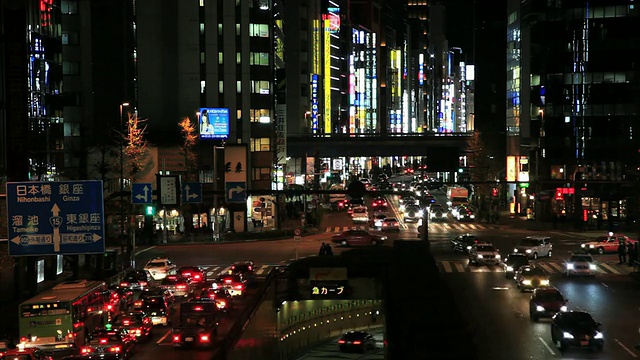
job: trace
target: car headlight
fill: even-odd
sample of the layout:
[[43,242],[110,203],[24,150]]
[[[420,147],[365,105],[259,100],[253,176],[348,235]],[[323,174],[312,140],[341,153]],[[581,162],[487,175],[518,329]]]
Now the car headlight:
[[547,286],[551,283],[550,282],[548,279],[544,279],[540,281],[540,285],[543,286]]
[[497,254],[495,256],[496,259],[500,259],[501,257],[501,255]]
[[603,339],[603,333],[598,331],[597,330],[595,336],[594,334],[594,339]]
[[524,285],[531,285],[531,280],[525,279],[527,280],[523,280],[522,283]]
[[574,269],[574,265],[570,263],[566,265],[567,269],[568,270],[572,270]]
[[419,191],[417,191],[415,192],[416,196],[421,196],[421,192]]
[[542,306],[538,305],[536,307],[536,311],[540,312],[544,312],[545,310],[546,309]]
[[567,332],[563,332],[563,338],[568,339],[573,339],[574,337],[571,333]]
[[418,217],[422,217],[423,215],[423,211],[421,210],[419,211],[418,211],[417,215]]
[[532,250],[531,249],[527,249],[524,251],[528,254],[532,252]]
[[584,248],[586,247],[586,244],[581,244],[581,247]]
[[405,210],[405,206],[404,205],[400,205],[400,211],[404,211]]
[[590,264],[589,266],[590,270],[594,271],[597,270],[597,266],[593,264]]
[[568,310],[567,306],[561,306],[560,309],[561,312],[566,312]]
[[475,218],[475,215],[470,215],[470,218],[473,219]]
[[385,236],[380,236],[380,240],[385,241],[387,240],[387,237]]
[[589,248],[593,249],[594,247],[595,249],[595,245],[591,244],[590,246],[589,244]]
[[506,269],[507,272],[513,272],[513,270],[514,270],[512,266],[507,266]]
[[446,213],[442,213],[441,216],[441,218],[446,218]]
[[428,217],[433,218],[437,216],[433,213],[430,213],[430,216]]
[[465,247],[468,249],[466,250],[469,250],[473,247],[470,246]]
[[483,257],[483,255],[479,254],[478,253],[477,258],[482,259]]
[[516,253],[518,252],[518,249],[516,248],[514,248],[513,252]]

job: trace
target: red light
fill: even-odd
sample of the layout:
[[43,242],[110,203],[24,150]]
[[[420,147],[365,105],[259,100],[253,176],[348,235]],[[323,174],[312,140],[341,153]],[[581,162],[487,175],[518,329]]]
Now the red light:
[[227,284],[233,283],[232,282],[232,280],[230,279],[225,279],[224,283],[225,282]]
[[93,349],[89,347],[84,347],[81,349],[81,353],[84,354],[92,353],[93,351]]
[[138,283],[142,286],[147,286],[148,283],[146,281],[142,281]]
[[199,275],[194,275],[194,279],[199,279],[202,277]]
[[215,299],[215,295],[216,294],[212,293],[210,294],[209,295],[210,300],[211,299]]
[[252,266],[248,266],[248,270],[251,271],[252,270]]
[[130,323],[130,321],[128,320],[124,320],[123,323],[123,325],[128,326]]
[[235,265],[232,265],[231,268],[233,271],[235,269]]
[[361,341],[360,340],[356,340],[352,342],[354,343],[352,344],[357,345],[361,344]]
[[120,285],[120,287],[128,287],[129,285],[129,284],[125,282],[121,282]]
[[99,338],[99,343],[102,344],[107,344],[108,340],[107,338],[101,338],[100,340]]
[[84,326],[84,322],[76,322],[78,323],[74,323],[74,328],[79,328]]
[[196,306],[192,309],[195,311],[201,311],[204,309],[200,306]]
[[344,344],[346,341],[342,339],[341,339],[337,342],[340,344]]
[[173,335],[173,342],[180,342],[180,335]]
[[204,342],[208,342],[209,340],[209,336],[207,335],[201,335],[200,340]]
[[109,349],[110,352],[115,352],[117,353],[121,351],[121,347],[119,346],[114,346]]
[[113,310],[113,305],[109,304],[108,306],[107,304],[107,310]]
[[190,272],[187,272],[183,273],[183,276],[191,276],[191,273]]
[[181,289],[182,290],[186,289],[186,285],[177,285],[177,289]]
[[134,306],[138,306],[138,307],[143,305],[143,302],[141,301],[136,301],[134,304]]

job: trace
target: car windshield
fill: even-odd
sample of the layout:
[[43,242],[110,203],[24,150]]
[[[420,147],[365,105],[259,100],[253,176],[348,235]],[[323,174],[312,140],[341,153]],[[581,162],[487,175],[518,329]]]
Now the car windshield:
[[592,262],[593,260],[591,256],[585,255],[572,255],[569,261],[572,262]]
[[384,222],[397,222],[397,219],[395,218],[386,218],[385,217]]
[[237,272],[246,272],[251,271],[252,268],[251,265],[245,264],[241,264],[239,265],[234,265],[234,270]]
[[535,246],[539,245],[539,241],[538,240],[525,238],[521,240],[520,245],[525,246]]
[[540,268],[533,267],[529,267],[524,269],[523,274],[525,276],[536,276],[543,275],[545,274],[543,270]]
[[574,325],[587,326],[594,324],[594,320],[590,314],[583,312],[568,312],[562,314],[562,322],[567,323]]
[[343,339],[348,340],[353,340],[362,339],[365,337],[365,333],[361,332],[350,332],[343,335]]
[[611,238],[607,236],[601,236],[594,239],[595,242],[605,242],[609,240]]
[[380,220],[384,220],[386,217],[386,215],[382,214],[378,214],[380,215],[376,215],[375,218],[376,219]]
[[477,251],[486,252],[494,252],[495,250],[496,249],[492,246],[488,245],[480,245],[482,246],[477,246]]
[[355,208],[354,211],[354,213],[365,213],[366,211],[366,209],[362,208]]
[[540,301],[556,302],[557,301],[564,301],[563,297],[559,292],[555,291],[544,291],[536,293],[536,298]]
[[527,263],[528,261],[527,257],[523,255],[512,255],[507,258],[506,263],[510,264],[519,263]]
[[147,267],[162,267],[166,266],[166,263],[162,261],[156,261],[152,262],[149,262],[147,265]]
[[211,326],[213,323],[213,318],[210,316],[189,316],[184,319],[184,323],[190,325],[200,326],[205,327]]

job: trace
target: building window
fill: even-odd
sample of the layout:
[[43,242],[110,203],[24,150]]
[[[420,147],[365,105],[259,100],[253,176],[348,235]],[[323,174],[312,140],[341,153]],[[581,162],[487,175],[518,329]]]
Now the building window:
[[241,64],[241,54],[242,53],[238,52],[236,54],[236,62],[237,64]]
[[205,52],[200,52],[200,62],[201,64],[205,64]]
[[270,109],[251,109],[250,112],[250,122],[269,123],[271,122]]
[[236,36],[240,36],[241,34],[241,26],[240,24],[236,24]]
[[218,26],[218,35],[222,35],[223,31],[222,30],[223,28],[221,23],[219,23]]
[[219,93],[223,93],[224,86],[224,82],[220,80],[219,83]]
[[250,151],[253,152],[270,151],[270,138],[251,138],[250,141]]
[[64,136],[67,137],[76,137],[81,135],[80,132],[80,124],[78,123],[64,123]]
[[249,36],[254,37],[269,37],[269,26],[266,24],[249,24]]
[[250,57],[250,65],[259,65],[268,66],[269,64],[269,55],[268,53],[260,52],[251,52]]
[[199,6],[202,7],[204,7],[204,0],[200,0],[199,2]]
[[63,0],[60,6],[62,15],[63,14],[77,14],[78,12],[78,1],[76,0]]
[[241,109],[237,109],[237,119],[238,121],[242,119],[242,111]]
[[200,35],[204,35],[205,31],[205,28],[204,23],[200,23]]
[[237,93],[241,93],[241,81],[236,81],[236,83]]
[[77,45],[79,37],[77,32],[63,32],[62,35],[62,44],[65,45]]
[[253,176],[252,179],[256,181],[261,180],[263,181],[272,179],[271,178],[270,173],[270,168],[266,167],[268,168],[253,168],[252,171]]
[[63,62],[63,75],[79,75],[79,62],[65,62],[67,61]]
[[270,82],[268,81],[256,81],[252,80],[251,83],[251,91],[252,93],[261,94],[270,94]]
[[219,64],[223,64],[223,53],[221,52],[219,52],[218,57],[218,62]]
[[203,95],[205,93],[206,85],[206,81],[202,80],[201,82],[200,80],[200,87],[201,87],[200,91]]

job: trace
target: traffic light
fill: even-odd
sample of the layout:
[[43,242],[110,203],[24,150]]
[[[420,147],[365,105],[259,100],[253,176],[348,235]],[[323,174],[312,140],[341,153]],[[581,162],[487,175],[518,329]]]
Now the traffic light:
[[242,172],[242,164],[243,163],[239,162],[236,164],[235,171],[236,172]]
[[150,205],[145,207],[147,208],[146,209],[145,214],[149,216],[151,216],[155,214],[155,207]]
[[492,196],[494,197],[498,197],[498,189],[496,188],[492,188]]
[[231,172],[231,162],[227,162],[225,165],[225,172]]

